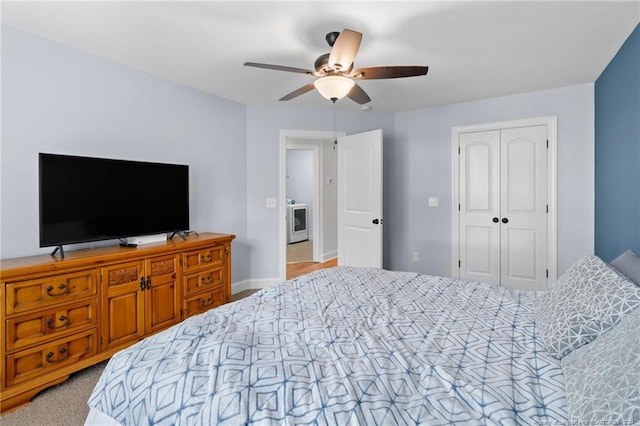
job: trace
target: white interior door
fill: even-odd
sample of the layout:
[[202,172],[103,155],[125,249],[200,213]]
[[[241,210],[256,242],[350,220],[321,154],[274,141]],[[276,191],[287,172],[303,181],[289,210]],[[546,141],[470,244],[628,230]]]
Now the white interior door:
[[500,130],[479,132],[464,133],[459,136],[459,164],[460,204],[459,208],[460,270],[460,280],[500,283]]
[[382,267],[382,129],[346,136],[338,138],[338,265]]
[[546,290],[547,227],[547,169],[546,150],[547,126],[528,127],[505,129],[501,130],[501,212],[500,216],[501,236],[501,285],[508,288],[531,290]]
[[459,134],[459,233],[459,277],[465,280],[495,283],[508,288],[532,290],[546,290],[547,274],[547,136],[547,126],[542,125],[463,133]]

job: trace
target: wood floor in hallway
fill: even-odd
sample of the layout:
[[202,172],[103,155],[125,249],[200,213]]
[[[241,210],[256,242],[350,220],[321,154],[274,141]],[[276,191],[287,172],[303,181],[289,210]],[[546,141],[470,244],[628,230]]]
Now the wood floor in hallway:
[[[333,267],[337,265],[337,257],[326,262],[302,262],[290,264],[287,264],[287,280],[289,280],[308,273],[321,269]],[[236,301],[249,296],[261,289],[249,289],[232,295],[232,301]]]
[[335,258],[325,262],[301,262],[297,263],[287,264],[287,280],[315,271],[321,269],[333,267],[337,265],[337,258]]

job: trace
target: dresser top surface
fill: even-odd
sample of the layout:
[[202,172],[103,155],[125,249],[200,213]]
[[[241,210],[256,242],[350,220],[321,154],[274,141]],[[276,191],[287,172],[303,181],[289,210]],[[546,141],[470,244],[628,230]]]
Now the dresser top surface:
[[0,279],[4,280],[8,277],[32,272],[36,269],[59,270],[84,266],[90,267],[109,262],[137,258],[148,257],[204,247],[209,245],[229,242],[236,237],[231,234],[209,233],[200,233],[199,235],[191,234],[184,240],[178,236],[170,240],[142,245],[137,247],[123,247],[119,245],[112,245],[72,251],[65,251],[65,259],[61,258],[59,254],[54,256],[44,254],[27,257],[0,260]]

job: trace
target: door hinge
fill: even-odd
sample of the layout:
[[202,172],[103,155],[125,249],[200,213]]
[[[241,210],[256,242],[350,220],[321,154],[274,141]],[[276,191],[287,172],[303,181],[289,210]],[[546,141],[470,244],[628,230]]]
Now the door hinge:
[[547,203],[546,208],[546,213],[549,213],[549,207]]
[[461,205],[459,202],[458,206],[458,210],[461,211]]
[[459,260],[458,265],[459,268],[461,268],[461,260]]
[[550,277],[549,276],[549,272],[547,268],[546,270],[546,278]]
[[462,148],[458,147],[458,152],[459,156],[461,153],[461,149]]
[[548,150],[549,146],[549,141],[547,138],[546,143],[546,147]]

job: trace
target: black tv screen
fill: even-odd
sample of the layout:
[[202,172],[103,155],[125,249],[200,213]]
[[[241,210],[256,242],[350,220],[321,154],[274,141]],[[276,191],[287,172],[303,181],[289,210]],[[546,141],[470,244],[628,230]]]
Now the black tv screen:
[[189,230],[189,169],[187,165],[168,164],[39,153],[39,202],[40,246],[45,247],[84,242]]

